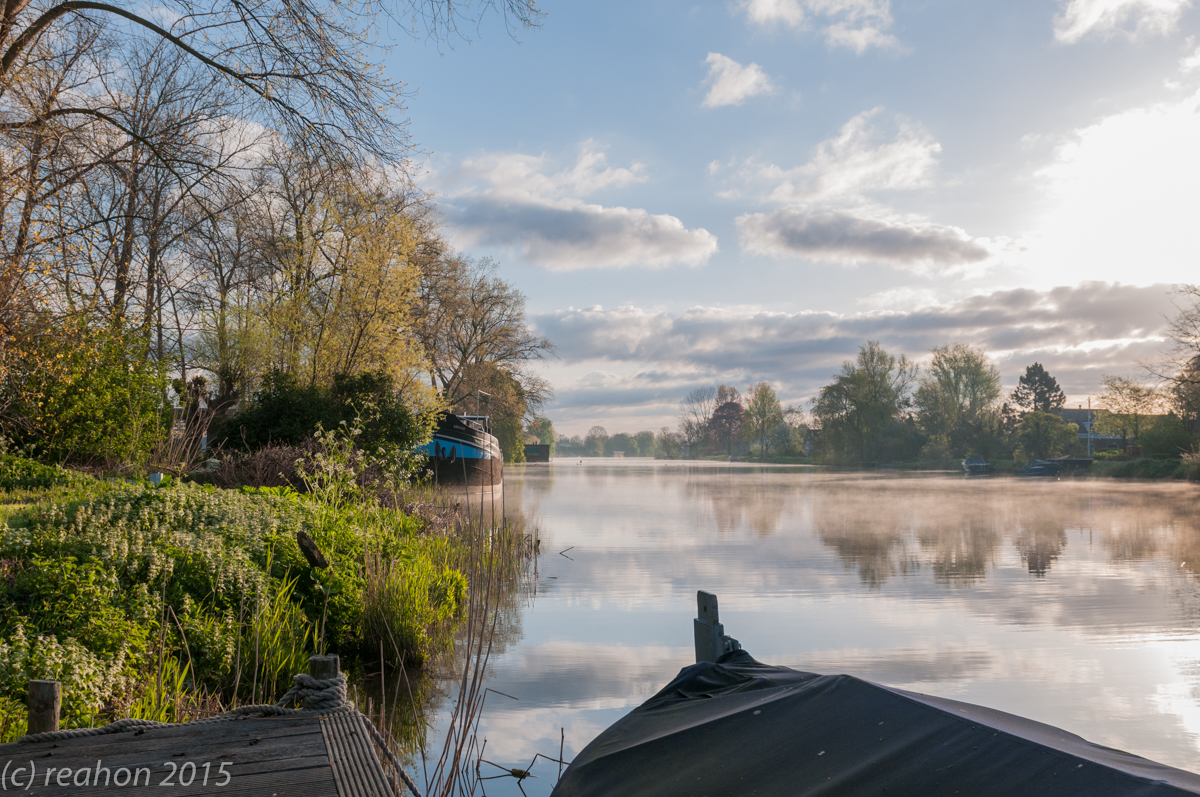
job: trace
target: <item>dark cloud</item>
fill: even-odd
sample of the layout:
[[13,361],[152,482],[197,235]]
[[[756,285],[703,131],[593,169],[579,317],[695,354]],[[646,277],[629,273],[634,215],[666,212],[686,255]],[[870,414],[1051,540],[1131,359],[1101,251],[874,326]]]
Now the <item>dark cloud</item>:
[[663,267],[674,264],[702,265],[717,251],[717,238],[705,229],[687,229],[678,218],[668,215],[653,215],[644,210],[568,202],[545,202],[483,196],[476,198],[459,198],[446,215],[454,227],[475,245],[517,247],[528,261],[556,270],[569,270],[592,267]]
[[843,210],[816,212],[797,207],[787,207],[772,212],[742,215],[737,220],[742,246],[750,252],[778,257],[799,256],[842,261],[879,260],[901,265],[932,264],[944,266],[962,265],[982,261],[989,256],[988,250],[959,229],[929,224],[915,224],[882,220]]
[[879,340],[887,350],[920,359],[936,346],[957,340],[985,349],[996,360],[1006,384],[1012,386],[1028,364],[1039,360],[1056,376],[1069,394],[1086,394],[1098,390],[1102,373],[1137,373],[1137,362],[1153,358],[1163,346],[1158,336],[1172,310],[1166,285],[1135,287],[1104,283],[1088,283],[1044,291],[1022,289],[996,292],[909,311],[875,311],[846,315],[824,312],[775,313],[763,311],[697,307],[676,315],[633,307],[573,309],[534,317],[537,329],[555,342],[566,364],[596,363],[597,369],[613,373],[572,385],[556,384],[558,407],[576,414],[603,409],[607,416],[623,410],[644,417],[656,415],[664,407],[675,407],[690,387],[722,381],[744,386],[764,378],[783,388],[783,398],[797,401],[812,396],[866,340]]

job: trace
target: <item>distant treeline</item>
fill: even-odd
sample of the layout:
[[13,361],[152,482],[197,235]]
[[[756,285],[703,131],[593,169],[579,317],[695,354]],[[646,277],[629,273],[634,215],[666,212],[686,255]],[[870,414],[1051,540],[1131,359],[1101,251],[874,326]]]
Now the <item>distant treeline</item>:
[[810,401],[808,414],[801,406],[783,405],[769,383],[756,383],[743,394],[728,384],[693,389],[682,401],[677,429],[611,434],[597,425],[583,437],[558,437],[556,447],[561,456],[604,456],[690,458],[718,455],[775,459],[807,456],[824,463],[845,465],[911,463],[927,467],[949,467],[968,455],[979,455],[990,461],[1023,461],[1087,453],[1089,423],[1093,453],[1099,458],[1158,457],[1195,457],[1200,417],[1200,357],[1175,354],[1182,367],[1160,368],[1158,384],[1149,384],[1132,377],[1105,375],[1091,413],[1065,409],[1066,397],[1056,378],[1037,362],[1027,367],[1014,390],[1004,395],[998,370],[981,349],[957,342],[935,347],[926,368],[869,340]]

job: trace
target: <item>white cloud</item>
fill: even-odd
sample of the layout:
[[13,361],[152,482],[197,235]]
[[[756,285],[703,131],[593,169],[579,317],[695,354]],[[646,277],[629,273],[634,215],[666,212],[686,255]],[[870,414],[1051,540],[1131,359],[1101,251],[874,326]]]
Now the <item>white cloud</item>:
[[[955,227],[935,224],[917,216],[899,214],[878,203],[878,194],[921,189],[931,187],[941,147],[931,133],[917,123],[897,117],[887,131],[880,107],[853,116],[835,136],[819,144],[808,162],[792,169],[747,160],[733,178],[756,191],[765,202],[784,205],[773,211],[745,214],[736,219],[742,246],[746,251],[777,257],[802,257],[846,263],[870,260],[923,271],[981,262],[989,257],[988,246]],[[726,191],[723,196],[734,197],[740,192]]]
[[1026,268],[1026,284],[1039,285],[1056,282],[1096,279],[1140,283],[1194,281],[1200,246],[1200,155],[1196,142],[1200,140],[1200,92],[1179,101],[1132,109],[1106,118],[1076,132],[1056,150],[1053,162],[1039,173],[1043,205],[1031,231],[1020,239],[1027,252],[1016,264]]
[[573,166],[556,172],[548,170],[548,157],[513,153],[488,155],[463,161],[458,170],[442,179],[460,187],[447,192],[449,201],[443,206],[459,246],[508,246],[528,261],[555,270],[641,266],[655,268],[676,264],[694,266],[703,264],[718,250],[717,238],[703,228],[689,229],[678,218],[641,209],[584,202],[583,197],[600,191],[624,188],[647,180],[644,164],[610,168],[604,153],[593,141],[587,141]]
[[456,172],[464,178],[485,181],[493,186],[493,192],[517,200],[542,200],[584,196],[609,188],[621,188],[647,180],[645,165],[635,161],[630,167],[613,168],[608,166],[607,157],[596,141],[584,141],[579,155],[573,167],[551,174],[544,173],[549,160],[544,156],[532,156],[514,153],[492,154],[464,160]]
[[748,162],[739,173],[740,178],[752,182],[773,184],[767,199],[776,202],[817,202],[862,197],[874,192],[923,188],[930,185],[941,146],[928,131],[918,124],[898,117],[894,137],[889,141],[877,121],[883,109],[878,107],[857,115],[845,123],[837,135],[819,144],[811,160],[802,166],[787,170],[775,166]]
[[931,224],[922,220],[904,220],[875,217],[868,213],[842,210],[813,212],[803,207],[793,206],[767,213],[746,214],[737,219],[741,245],[749,252],[777,257],[803,256],[821,260],[854,263],[866,260],[886,262],[903,267],[955,266],[979,262],[988,258],[989,250],[960,229]]
[[1183,10],[1191,5],[1191,0],[1067,0],[1065,6],[1055,20],[1055,34],[1057,39],[1065,43],[1074,43],[1091,34],[1107,37],[1120,32],[1136,37],[1168,33],[1175,26]]
[[1184,73],[1195,71],[1200,68],[1200,46],[1189,56],[1180,60],[1180,68]]
[[704,82],[710,86],[702,105],[712,108],[741,104],[748,98],[774,92],[774,87],[768,77],[758,64],[752,63],[744,66],[730,58],[718,53],[709,53],[706,60],[709,65],[709,72]]
[[896,49],[900,47],[899,41],[886,31],[893,23],[890,10],[890,0],[743,0],[740,4],[750,21],[760,25],[783,24],[796,29],[806,29],[813,25],[819,28],[829,46],[849,48],[860,54],[872,47]]
[[749,20],[755,23],[763,25],[779,22],[794,27],[802,27],[806,21],[805,9],[800,0],[743,0],[742,5]]

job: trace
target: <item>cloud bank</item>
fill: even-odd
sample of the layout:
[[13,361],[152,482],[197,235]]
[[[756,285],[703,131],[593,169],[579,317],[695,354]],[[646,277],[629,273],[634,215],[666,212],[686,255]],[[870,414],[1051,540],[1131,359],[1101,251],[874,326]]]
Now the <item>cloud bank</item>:
[[[901,214],[878,202],[880,196],[932,187],[941,145],[925,127],[901,117],[887,121],[880,106],[854,116],[833,136],[817,145],[809,162],[789,169],[748,159],[732,178],[764,202],[784,205],[776,210],[742,214],[736,221],[743,251],[779,258],[805,258],[849,264],[872,260],[911,270],[954,267],[984,261],[991,255],[988,246],[956,227],[933,223],[919,216]],[[726,197],[742,196],[743,190],[726,191]]]
[[958,340],[984,349],[997,362],[1009,390],[1031,362],[1041,361],[1059,380],[1069,395],[1085,395],[1099,388],[1101,373],[1135,373],[1137,361],[1153,358],[1161,347],[1164,316],[1172,314],[1167,285],[1140,287],[1106,283],[1089,283],[1043,291],[1024,289],[1004,290],[910,310],[878,310],[849,314],[813,311],[783,313],[751,308],[695,307],[680,314],[634,306],[572,309],[534,316],[535,327],[558,345],[564,371],[576,374],[573,378],[554,378],[557,398],[550,411],[557,425],[608,418],[649,429],[673,424],[681,397],[694,386],[726,382],[743,387],[762,379],[773,383],[785,401],[800,402],[810,398],[866,340],[878,340],[890,351],[921,359],[935,346]]
[[827,260],[855,263],[865,260],[885,261],[898,265],[912,266],[926,264],[941,266],[961,265],[986,260],[989,250],[968,237],[963,230],[920,222],[910,223],[880,219],[849,211],[811,212],[804,208],[790,207],[768,213],[746,214],[736,219],[742,247],[752,253],[777,257],[804,256]]
[[706,262],[718,249],[717,237],[702,228],[688,229],[677,216],[651,213],[644,209],[584,202],[583,197],[599,191],[624,188],[647,180],[646,168],[640,163],[618,168],[610,167],[603,151],[593,142],[587,141],[572,167],[555,172],[549,170],[547,157],[518,154],[491,154],[466,160],[445,179],[459,188],[449,191],[444,208],[457,244],[465,247],[490,246],[507,247],[525,261],[559,271],[589,268],[660,267],[679,264],[695,267]]

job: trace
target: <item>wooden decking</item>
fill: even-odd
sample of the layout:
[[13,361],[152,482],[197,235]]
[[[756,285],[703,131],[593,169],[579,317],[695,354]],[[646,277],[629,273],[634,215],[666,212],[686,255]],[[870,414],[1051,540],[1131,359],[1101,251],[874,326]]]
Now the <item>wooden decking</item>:
[[396,797],[381,766],[363,716],[354,712],[319,717],[279,717],[154,728],[41,743],[0,745],[0,796],[15,792],[34,797],[79,797],[99,793],[172,797]]

